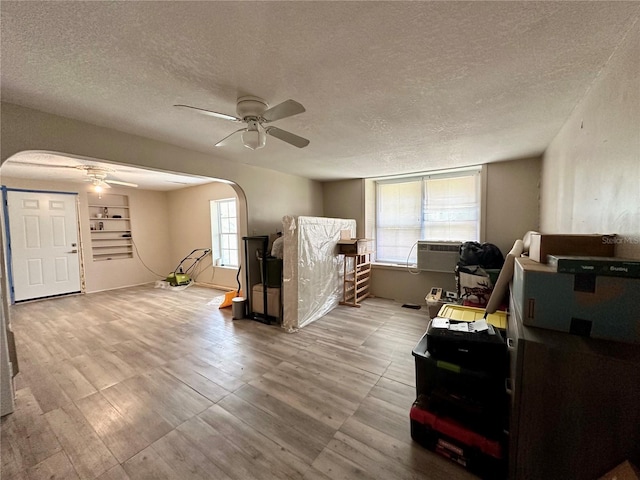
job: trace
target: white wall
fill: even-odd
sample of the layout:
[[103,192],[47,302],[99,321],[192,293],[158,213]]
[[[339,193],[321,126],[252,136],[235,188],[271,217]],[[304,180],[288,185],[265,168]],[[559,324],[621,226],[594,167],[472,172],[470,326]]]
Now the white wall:
[[620,243],[616,245],[616,256],[640,259],[640,27],[637,23],[616,51],[548,148],[543,158],[541,200],[541,228],[544,233],[615,233],[621,236]]
[[8,187],[27,189],[78,193],[81,247],[83,252],[86,292],[88,293],[151,282],[160,278],[148,270],[144,264],[157,273],[165,276],[172,270],[169,243],[169,224],[167,195],[163,192],[157,192],[131,188],[111,188],[108,193],[127,195],[129,199],[132,235],[139,252],[139,257],[134,254],[134,258],[105,261],[93,261],[91,245],[90,218],[87,199],[88,185],[75,183],[28,180],[3,176],[2,184]]
[[[207,184],[168,192],[168,215],[170,227],[171,251],[171,256],[173,268],[194,249],[207,248],[212,248],[210,201],[228,198],[236,198],[235,190],[229,185],[219,182]],[[195,279],[198,283],[203,283],[232,289],[237,288],[236,278],[237,268],[213,267],[211,254],[203,259],[194,271],[199,272]],[[246,222],[246,215],[241,211],[240,223]],[[241,239],[238,246],[240,254],[242,254],[242,244]],[[190,266],[193,262],[187,261],[186,266]]]

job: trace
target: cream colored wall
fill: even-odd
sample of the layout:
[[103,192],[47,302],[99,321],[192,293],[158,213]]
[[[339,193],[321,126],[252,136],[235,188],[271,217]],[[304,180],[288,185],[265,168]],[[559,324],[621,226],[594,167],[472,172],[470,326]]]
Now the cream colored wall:
[[[538,229],[540,162],[540,158],[526,159],[501,162],[487,165],[484,174],[486,195],[484,201],[484,213],[483,217],[485,236],[484,241],[495,243],[505,255],[508,252],[516,239],[521,238],[528,230]],[[370,290],[373,295],[406,303],[424,304],[427,291],[434,286],[455,291],[455,278],[453,274],[425,271],[412,275],[405,267],[380,266],[374,265]],[[331,216],[344,217],[347,213],[355,216],[349,218],[360,218],[358,229],[368,230],[375,215],[375,184],[371,179],[363,182],[355,181],[343,182],[327,182],[322,185],[326,196],[331,194]],[[366,199],[361,196],[362,188],[366,189]],[[360,204],[356,206],[356,198],[361,198]],[[344,205],[345,213],[340,210],[340,205]],[[374,232],[368,232],[369,237],[373,238]],[[355,211],[361,211],[362,215],[355,215]]]
[[541,201],[541,231],[552,233],[615,233],[621,236],[616,247],[616,256],[640,259],[640,60],[640,25],[636,24],[602,70],[582,101],[576,108],[546,151],[543,159]]
[[271,232],[280,225],[283,215],[322,215],[322,188],[319,182],[292,175],[217,158],[214,154],[201,153],[161,142],[10,104],[1,103],[1,135],[2,149],[0,153],[2,162],[18,152],[34,150],[52,151],[105,161],[173,172],[187,173],[232,181],[237,185],[236,189],[247,215],[248,233]]
[[[212,248],[210,201],[228,198],[236,198],[236,193],[230,185],[218,182],[168,192],[168,215],[170,227],[172,269],[194,249],[207,248]],[[233,289],[237,287],[236,278],[237,268],[212,267],[212,256],[208,254],[193,271],[200,272],[195,277],[196,282]],[[238,247],[241,254],[242,245],[240,240]],[[192,262],[188,261],[185,266],[189,266]]]
[[541,157],[492,163],[486,165],[487,175],[485,206],[485,241],[497,245],[505,256],[511,248],[515,240],[523,237],[527,231],[539,229],[539,192],[541,169]]
[[139,255],[134,254],[134,258],[105,261],[93,261],[92,256],[89,212],[87,198],[88,185],[64,182],[39,181],[2,176],[2,184],[8,187],[27,189],[78,193],[79,208],[78,208],[82,254],[84,259],[85,291],[88,293],[151,282],[160,279],[144,266],[164,277],[171,271],[170,256],[168,204],[166,193],[129,188],[111,188],[108,193],[127,195],[129,200],[132,237],[138,249]]

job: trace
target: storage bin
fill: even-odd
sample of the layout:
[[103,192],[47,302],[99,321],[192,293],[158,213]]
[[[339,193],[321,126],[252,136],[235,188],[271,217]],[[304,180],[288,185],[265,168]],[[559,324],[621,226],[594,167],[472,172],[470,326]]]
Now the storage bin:
[[[439,317],[448,318],[453,320],[466,321],[470,322],[484,318],[485,310],[481,308],[450,304],[446,304],[440,308],[438,315]],[[486,319],[488,323],[501,330],[506,330],[507,324],[507,313],[503,311],[497,311],[494,313],[488,315]]]
[[[280,318],[280,288],[267,288],[267,315],[273,317]],[[263,288],[263,284],[255,284],[252,290],[252,312],[260,314],[264,314]]]

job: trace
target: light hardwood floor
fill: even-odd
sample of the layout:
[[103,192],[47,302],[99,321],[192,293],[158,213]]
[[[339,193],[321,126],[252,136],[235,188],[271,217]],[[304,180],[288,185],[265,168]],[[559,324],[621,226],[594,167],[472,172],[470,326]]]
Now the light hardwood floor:
[[318,321],[293,334],[250,320],[232,320],[230,311],[207,303],[224,292],[193,286],[178,292],[146,286],[11,306],[11,315],[22,373],[16,377],[16,412],[2,418],[2,480],[19,479],[171,479],[304,480],[351,479],[476,479],[459,466],[416,445],[410,437],[408,413],[415,396],[414,362],[411,351],[427,327],[426,310],[408,310],[391,301],[369,298],[357,309],[341,305]]

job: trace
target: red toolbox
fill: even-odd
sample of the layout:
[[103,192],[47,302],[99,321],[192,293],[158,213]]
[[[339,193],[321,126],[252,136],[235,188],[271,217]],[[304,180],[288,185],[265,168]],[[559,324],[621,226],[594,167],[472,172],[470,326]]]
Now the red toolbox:
[[411,435],[414,440],[423,446],[452,460],[485,479],[504,479],[506,475],[506,462],[505,441],[490,439],[449,418],[439,416],[429,410],[418,400],[413,405],[410,412],[411,428]]

